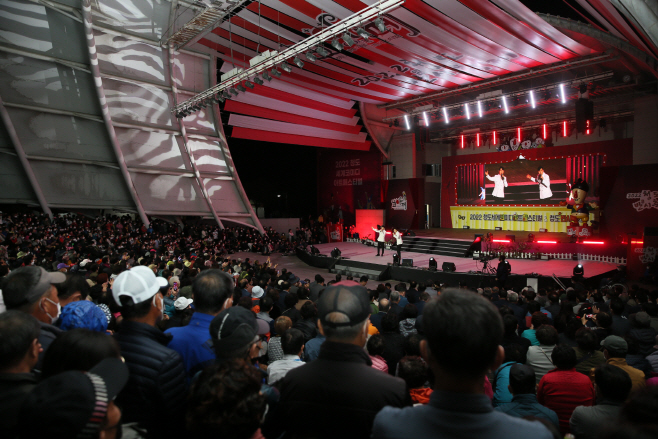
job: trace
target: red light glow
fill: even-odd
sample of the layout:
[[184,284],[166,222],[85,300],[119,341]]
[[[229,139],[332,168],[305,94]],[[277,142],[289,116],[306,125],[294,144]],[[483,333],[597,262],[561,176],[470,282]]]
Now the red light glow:
[[493,144],[494,146],[497,142],[496,137],[496,131],[493,131]]
[[593,244],[602,245],[605,243],[602,241],[583,241],[584,244]]
[[478,132],[476,135],[476,146],[479,147],[480,147],[480,135]]
[[462,150],[464,148],[464,144],[465,140],[464,139],[464,135],[461,135],[461,146]]
[[553,244],[557,244],[557,242],[555,241],[537,241],[537,243]]
[[521,141],[521,128],[517,128],[517,137],[519,141],[520,143]]
[[509,240],[501,240],[493,239],[492,242],[508,243],[511,241]]
[[565,120],[563,123],[563,136],[566,137],[567,137],[567,123]]
[[633,240],[632,239],[631,244],[643,244],[644,242],[643,240],[637,241],[639,240]]
[[543,135],[544,141],[547,137],[547,124],[543,124]]

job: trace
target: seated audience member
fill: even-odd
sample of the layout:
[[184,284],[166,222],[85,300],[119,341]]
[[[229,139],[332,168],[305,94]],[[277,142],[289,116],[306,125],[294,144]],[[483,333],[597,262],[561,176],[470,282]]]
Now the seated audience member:
[[268,345],[268,364],[271,364],[275,361],[282,360],[284,355],[280,336],[293,326],[292,320],[288,317],[284,316],[280,316],[275,321],[274,327],[275,329],[275,334],[270,339]]
[[227,274],[217,269],[210,269],[204,271],[195,277],[192,287],[194,297],[193,301],[195,309],[189,323],[185,326],[170,328],[164,333],[172,337],[167,346],[175,351],[182,357],[188,377],[192,377],[201,370],[215,361],[215,354],[213,350],[207,343],[210,338],[209,329],[212,320],[219,312],[232,306],[233,302],[232,293],[233,281]]
[[658,374],[658,334],[655,339],[655,343],[654,347],[656,350],[651,354],[646,357],[647,360],[652,368],[652,372],[656,374]]
[[537,390],[537,398],[540,403],[557,413],[560,423],[560,431],[562,435],[569,433],[569,420],[575,408],[579,406],[590,406],[594,404],[596,395],[590,378],[576,371],[575,367],[577,362],[574,349],[565,345],[558,345],[553,350],[551,356],[552,361],[556,368],[546,373],[539,383]]
[[639,349],[638,355],[645,357],[654,351],[654,343],[657,333],[655,329],[650,326],[651,320],[650,316],[645,312],[639,312],[631,316],[631,328],[628,334],[628,336],[632,337],[637,340]]
[[613,423],[607,425],[600,437],[602,439],[655,439],[658,434],[658,386],[652,386],[643,388],[636,392],[632,392],[629,398],[623,405],[620,411],[618,418],[613,420]]
[[534,371],[530,366],[519,364],[515,364],[510,367],[509,382],[509,390],[513,397],[510,403],[497,406],[496,410],[518,418],[534,417],[546,420],[554,426],[556,431],[559,429],[559,420],[557,414],[552,410],[542,405],[537,401],[536,392],[536,380]]
[[305,302],[300,309],[301,319],[293,324],[293,328],[300,330],[304,336],[304,343],[314,338],[317,334],[317,327],[316,323],[317,319],[317,311],[316,304],[309,300]]
[[624,310],[625,306],[623,302],[619,297],[615,299],[611,300],[609,305],[612,317],[612,324],[610,327],[611,334],[617,336],[622,337],[626,335],[630,331],[631,327],[630,321],[623,315]]
[[600,364],[594,374],[596,386],[597,401],[595,406],[580,406],[575,408],[570,420],[571,433],[578,439],[598,439],[605,430],[605,425],[614,421],[618,416],[622,405],[628,397],[632,387],[631,379],[623,369],[606,364]]
[[391,375],[396,376],[397,364],[400,359],[404,356],[404,347],[405,337],[399,333],[399,323],[398,316],[390,310],[383,319],[381,324],[383,332],[380,333],[384,338],[384,352],[382,356],[385,359],[389,369],[388,372]]
[[75,371],[67,371],[48,378],[40,382],[25,399],[17,418],[20,428],[20,438],[48,438],[52,439],[87,438],[99,438],[113,439],[121,436],[121,424],[122,414],[114,399],[127,383],[129,374],[127,366],[119,359],[111,358],[103,361],[87,372]]
[[[120,274],[114,282],[112,291],[115,302],[120,305],[123,318],[119,332],[115,336],[130,372],[129,383],[119,395],[117,401],[124,411],[123,423],[136,422],[142,428],[147,429],[147,438],[178,438],[182,433],[184,422],[178,414],[183,409],[187,391],[187,383],[184,364],[179,354],[166,346],[172,337],[161,332],[156,325],[164,316],[164,301],[160,289],[168,284],[165,278],[155,276],[152,270],[144,266],[137,266]],[[161,422],[163,418],[168,419],[166,423]]]
[[327,339],[322,345],[319,357],[314,361],[289,372],[281,383],[281,398],[279,404],[268,413],[263,432],[266,437],[279,437],[284,431],[287,437],[310,436],[318,438],[369,437],[374,417],[378,411],[387,405],[401,407],[410,403],[404,381],[372,369],[369,357],[363,348],[366,343],[370,306],[366,290],[360,286],[349,286],[338,283],[325,289],[318,302],[318,324],[320,332],[324,333]]
[[513,396],[509,390],[509,375],[511,367],[515,364],[524,364],[526,359],[522,347],[516,344],[510,344],[504,347],[505,356],[503,364],[495,371],[492,386],[494,394],[493,397],[493,406],[496,407],[508,403],[512,401]]
[[266,404],[264,395],[260,393],[261,387],[261,374],[247,361],[243,359],[234,359],[212,365],[204,370],[193,383],[190,393],[187,413],[185,417],[188,431],[191,437],[198,439],[232,438],[239,439],[262,438],[259,429],[264,413]]
[[469,292],[452,289],[447,289],[435,300],[426,305],[423,314],[423,331],[427,339],[420,342],[423,357],[432,370],[434,377],[434,390],[428,404],[404,409],[387,407],[377,415],[373,428],[373,439],[390,438],[442,437],[449,438],[553,438],[551,434],[543,424],[511,417],[494,410],[488,397],[483,393],[485,377],[488,370],[497,368],[503,362],[504,352],[500,345],[503,335],[502,320],[496,308],[484,298]]
[[0,314],[0,425],[3,437],[10,439],[17,437],[20,428],[17,422],[17,415],[22,402],[37,383],[37,377],[32,371],[38,360],[41,347],[38,339],[40,331],[39,322],[31,315],[15,310],[11,310]]
[[384,339],[382,335],[376,334],[369,338],[366,346],[370,359],[372,363],[372,367],[383,372],[388,373],[388,366],[385,359],[382,357],[385,348],[384,343]]
[[379,333],[383,332],[381,325],[381,322],[383,318],[388,312],[390,309],[390,301],[386,298],[382,298],[379,302],[379,312],[371,315],[370,320],[371,324],[376,327]]
[[289,371],[304,364],[301,359],[304,346],[304,335],[299,329],[291,328],[284,332],[281,338],[281,344],[284,355],[282,359],[274,362],[269,365],[267,370],[268,374],[268,384],[272,385],[285,377]]
[[606,360],[602,352],[598,350],[600,346],[596,333],[588,327],[581,327],[576,333],[576,341],[578,345],[575,349],[577,359],[576,370],[581,373],[589,377],[591,370],[606,362]]
[[645,374],[645,378],[650,378],[652,375],[652,368],[650,362],[646,358],[646,356],[640,354],[640,344],[637,339],[633,336],[631,331],[628,335],[624,337],[628,347],[626,358],[625,358],[628,365],[641,371]]
[[415,327],[416,320],[418,313],[417,309],[415,305],[410,303],[411,304],[407,304],[400,315],[399,330],[402,335],[406,337],[412,334],[418,333]]
[[547,325],[542,325],[537,331],[537,338],[540,344],[537,346],[531,346],[528,350],[526,364],[532,367],[535,372],[537,384],[546,373],[554,368],[551,358],[552,352],[558,341],[558,334],[554,327]]
[[419,287],[424,289],[420,292],[420,296],[419,301],[415,303],[415,305],[417,309],[418,316],[422,315],[424,308],[424,307],[430,300],[430,294],[425,291],[425,286]]
[[508,314],[503,316],[503,319],[505,331],[502,343],[501,344],[504,348],[509,345],[514,344],[518,345],[522,351],[524,358],[527,354],[528,349],[531,345],[531,341],[527,338],[517,335],[518,326],[518,319],[513,315]]
[[632,393],[646,386],[645,379],[645,374],[640,370],[628,365],[625,358],[628,350],[627,342],[621,337],[612,334],[600,343],[604,350],[603,353],[606,359],[606,363],[620,368],[627,372],[630,377],[633,384],[632,389]]
[[401,299],[401,295],[399,291],[392,291],[389,297],[390,304],[390,308],[389,311],[395,313],[397,317],[398,316],[399,316],[403,309],[400,304]]
[[80,328],[67,331],[52,343],[51,347],[44,357],[43,368],[40,378],[46,378],[69,370],[88,371],[106,358],[121,358],[120,348],[116,340],[107,334],[87,329]]
[[411,400],[414,405],[425,404],[429,402],[432,391],[430,387],[427,386],[429,378],[429,367],[421,357],[417,356],[405,356],[400,360],[398,368],[398,374],[405,382],[410,393]]
[[538,340],[536,336],[536,331],[540,326],[545,325],[549,325],[550,321],[546,315],[538,311],[532,315],[531,320],[531,324],[530,328],[523,331],[521,336],[528,339],[531,343],[532,346],[539,346],[540,342]]
[[109,323],[105,314],[97,305],[90,301],[82,300],[84,301],[76,301],[72,302],[62,309],[62,312],[58,323],[60,328],[65,331],[77,328],[87,329],[98,332],[106,332]]
[[40,327],[39,342],[42,348],[35,369],[40,370],[44,354],[48,349],[50,345],[62,332],[55,324],[60,316],[61,308],[57,294],[56,284],[66,281],[66,275],[60,272],[49,273],[43,268],[35,266],[25,266],[12,271],[2,280],[2,296],[7,310],[17,310],[33,316],[39,321]]
[[297,294],[292,292],[288,292],[285,297],[284,302],[284,309],[281,315],[289,317],[292,321],[293,325],[298,322],[302,318],[299,310],[295,306],[299,300]]

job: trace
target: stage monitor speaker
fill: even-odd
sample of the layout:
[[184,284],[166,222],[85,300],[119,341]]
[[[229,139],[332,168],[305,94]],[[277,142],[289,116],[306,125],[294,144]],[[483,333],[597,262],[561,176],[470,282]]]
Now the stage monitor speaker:
[[456,271],[456,267],[454,263],[450,262],[444,262],[442,265],[442,271],[447,272],[454,272]]
[[409,258],[403,258],[401,264],[401,266],[404,266],[413,267],[413,259]]
[[506,235],[506,239],[507,239],[511,242],[515,242],[515,235]]

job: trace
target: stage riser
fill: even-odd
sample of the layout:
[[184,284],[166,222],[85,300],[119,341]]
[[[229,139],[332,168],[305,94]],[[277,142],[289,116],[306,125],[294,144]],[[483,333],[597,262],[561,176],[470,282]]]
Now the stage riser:
[[402,252],[409,252],[424,253],[441,256],[464,257],[471,243],[464,241],[426,238],[406,238],[402,246]]

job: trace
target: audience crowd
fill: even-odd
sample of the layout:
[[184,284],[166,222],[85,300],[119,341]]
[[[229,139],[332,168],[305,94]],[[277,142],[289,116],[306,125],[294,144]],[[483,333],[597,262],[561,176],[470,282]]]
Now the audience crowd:
[[[210,226],[175,226],[159,221],[146,228],[126,218],[48,217],[21,215],[4,216],[0,225],[0,288],[3,301],[0,319],[0,426],[5,438],[312,438],[360,437],[533,438],[653,438],[658,437],[658,292],[637,287],[600,290],[574,289],[507,290],[499,287],[473,289],[426,283],[381,284],[368,291],[368,279],[334,278],[327,282],[319,273],[311,282],[271,263],[268,255],[322,240],[317,228],[261,235],[245,228],[221,229]],[[253,251],[255,260],[231,258],[236,251]]]

